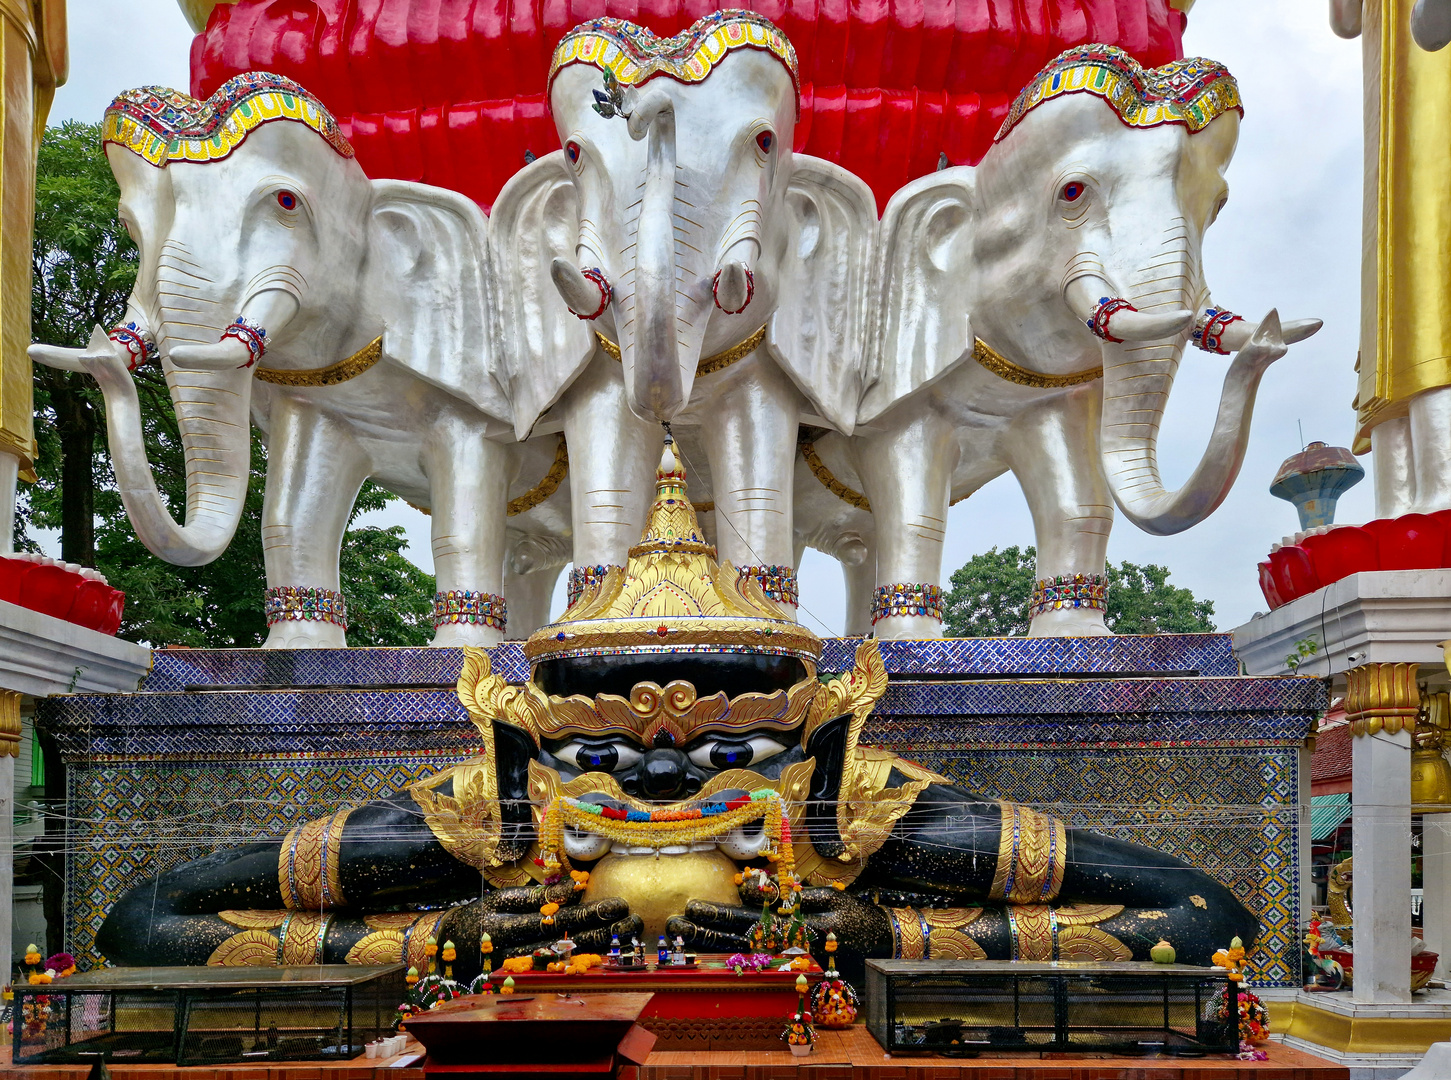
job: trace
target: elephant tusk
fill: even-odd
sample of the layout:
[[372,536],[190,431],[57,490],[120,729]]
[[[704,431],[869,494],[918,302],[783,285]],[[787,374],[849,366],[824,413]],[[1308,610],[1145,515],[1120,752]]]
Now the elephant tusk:
[[260,361],[276,336],[298,311],[300,306],[296,296],[284,289],[269,288],[248,301],[235,321],[224,328],[217,343],[196,345],[177,345],[169,350],[169,358],[174,366],[181,369],[214,371],[250,367]]
[[556,288],[573,314],[581,320],[595,320],[606,311],[613,295],[612,287],[601,269],[590,267],[582,270],[566,259],[556,257],[551,261],[550,274]]
[[1195,316],[1193,311],[1182,309],[1152,313],[1139,311],[1120,298],[1107,281],[1097,275],[1083,274],[1072,279],[1064,286],[1064,299],[1070,309],[1097,335],[1111,341],[1136,343],[1162,340],[1177,336],[1189,327]]

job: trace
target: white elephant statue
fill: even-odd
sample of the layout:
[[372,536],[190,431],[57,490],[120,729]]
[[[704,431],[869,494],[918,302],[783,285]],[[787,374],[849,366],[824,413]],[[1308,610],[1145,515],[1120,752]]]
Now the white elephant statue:
[[796,608],[791,476],[798,428],[803,417],[850,433],[859,399],[866,281],[877,215],[871,191],[862,180],[828,162],[792,152],[799,97],[794,49],[774,24],[747,11],[712,13],[669,41],[619,19],[595,19],[567,33],[553,56],[548,97],[564,149],[529,164],[504,187],[491,212],[497,275],[511,284],[505,328],[513,371],[510,387],[518,436],[563,428],[570,446],[574,583],[622,562],[644,525],[660,443],[660,421],[696,431],[713,476],[721,559],[756,575],[772,598]]
[[[1040,579],[1032,601],[1032,635],[1105,635],[1106,550],[1114,503],[1140,528],[1159,535],[1180,532],[1207,517],[1226,496],[1242,462],[1255,392],[1264,370],[1287,346],[1319,329],[1318,319],[1280,325],[1273,310],[1257,327],[1212,304],[1200,266],[1201,238],[1226,200],[1225,172],[1237,139],[1241,103],[1229,72],[1206,60],[1185,60],[1147,71],[1119,49],[1091,44],[1062,53],[1024,89],[979,166],[948,168],[913,182],[894,194],[881,219],[872,291],[876,300],[866,386],[853,437],[829,433],[815,442],[816,453],[833,480],[867,498],[875,518],[875,632],[880,638],[941,636],[941,559],[948,506],[1009,469],[1021,484],[1034,519]],[[1232,354],[1210,443],[1189,481],[1177,491],[1164,490],[1155,454],[1159,426],[1185,345],[1191,339],[1211,353]],[[798,465],[798,487],[819,482]],[[861,536],[848,513],[842,528]]]
[[[327,111],[301,87],[277,75],[253,73],[235,77],[204,102],[157,87],[118,96],[104,117],[106,152],[121,189],[120,214],[141,255],[125,323],[108,334],[98,326],[85,350],[31,346],[33,360],[94,375],[105,395],[113,467],[131,522],[150,551],[177,565],[202,565],[225,551],[238,525],[250,473],[250,417],[267,438],[268,460],[263,516],[268,647],[344,646],[346,615],[339,579],[339,547],[358,491],[368,477],[431,514],[437,588],[434,645],[493,644],[505,629],[502,587],[508,497],[539,478],[521,475],[509,397],[497,379],[486,220],[476,205],[457,193],[412,183],[368,180]],[[146,455],[131,369],[154,358],[166,373],[185,450],[187,489],[185,525],[178,525],[158,494]]]

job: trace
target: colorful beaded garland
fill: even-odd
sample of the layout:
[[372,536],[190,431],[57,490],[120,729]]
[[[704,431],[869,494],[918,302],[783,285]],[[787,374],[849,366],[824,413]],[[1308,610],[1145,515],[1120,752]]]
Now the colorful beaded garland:
[[772,849],[767,857],[778,863],[781,880],[795,880],[789,819],[785,815],[780,794],[773,789],[760,789],[724,802],[714,802],[686,808],[641,810],[592,803],[571,797],[560,797],[544,811],[540,823],[540,834],[543,839],[540,864],[551,871],[564,866],[563,831],[565,824],[614,841],[653,848],[698,842],[717,837],[753,820],[762,819]]
[[1069,575],[1037,580],[1030,598],[1030,617],[1035,617],[1049,611],[1067,608],[1083,608],[1106,610],[1108,581],[1103,575]]
[[1114,314],[1120,311],[1138,311],[1135,307],[1124,299],[1115,297],[1102,297],[1095,309],[1090,319],[1086,320],[1086,324],[1095,335],[1105,341],[1113,343],[1120,343],[1124,340],[1113,336],[1109,329],[1109,321]]
[[600,293],[600,302],[596,309],[587,314],[574,311],[571,307],[571,312],[580,320],[591,321],[596,319],[606,311],[612,298],[612,287],[601,269],[596,267],[588,267],[581,270],[581,275],[596,285]]
[[486,592],[469,590],[438,591],[435,596],[433,622],[436,627],[448,624],[483,624],[504,632],[507,619],[507,603],[503,596]]
[[125,348],[129,356],[128,371],[134,371],[143,364],[156,360],[159,354],[159,349],[154,339],[150,333],[142,329],[133,321],[114,328],[109,335],[110,340]]
[[269,333],[254,320],[239,316],[234,322],[224,329],[220,339],[235,338],[243,343],[249,352],[249,360],[241,367],[250,367],[262,359],[269,343]]
[[580,598],[586,589],[602,579],[612,567],[605,565],[590,566],[579,565],[572,568],[567,581],[567,606],[572,607]]
[[1191,343],[1204,351],[1221,355],[1229,355],[1230,350],[1223,348],[1222,341],[1223,334],[1232,323],[1244,321],[1241,316],[1227,310],[1210,307],[1206,309],[1195,322],[1191,335]]
[[286,586],[279,586],[265,590],[264,610],[266,621],[269,626],[281,621],[319,621],[332,623],[346,629],[348,624],[345,599],[340,592],[322,588]]
[[795,606],[799,606],[799,591],[797,575],[792,567],[775,565],[738,567],[740,579],[752,577],[759,583],[763,591],[771,600]]
[[882,586],[875,590],[872,608],[872,624],[890,616],[925,616],[943,621],[943,594],[940,585],[926,583],[901,583]]

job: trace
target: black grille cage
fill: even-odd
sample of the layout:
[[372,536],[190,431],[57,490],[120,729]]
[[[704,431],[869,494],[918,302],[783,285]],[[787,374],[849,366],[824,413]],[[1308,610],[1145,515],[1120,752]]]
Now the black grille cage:
[[58,979],[47,985],[15,986],[13,1041],[15,1063],[173,1063],[180,1066],[295,1060],[345,1061],[361,1054],[366,1043],[391,1034],[405,990],[403,964],[370,967],[341,965],[265,968],[180,967],[103,969]]
[[1219,969],[1131,962],[1079,963],[1068,962],[934,961],[871,960],[866,963],[866,1026],[887,1052],[972,1057],[985,1052],[1095,1050],[1138,1055],[1201,1056],[1208,1053],[1232,1053],[1238,1050],[1238,1018],[1227,973]]

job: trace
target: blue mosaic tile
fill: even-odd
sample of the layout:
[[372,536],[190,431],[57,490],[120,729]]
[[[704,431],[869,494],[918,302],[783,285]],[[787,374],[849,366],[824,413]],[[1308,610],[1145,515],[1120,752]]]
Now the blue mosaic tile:
[[[463,664],[463,650],[455,648],[377,648],[280,650],[233,649],[154,650],[153,667],[143,689],[151,693],[222,687],[247,688],[358,687],[453,687]],[[527,678],[530,670],[523,657],[522,642],[505,642],[490,651],[494,670],[512,681],[521,682]]]
[[[1233,676],[1240,672],[1227,633],[1066,638],[983,638],[880,642],[889,674],[1015,677],[1061,673],[1078,674]],[[297,687],[446,686],[454,684],[463,663],[461,649],[401,648],[360,648],[354,649],[280,650],[237,649],[156,650],[146,690],[163,692],[216,687]],[[516,683],[529,677],[521,642],[512,640],[490,650],[495,670]],[[860,638],[831,638],[824,641],[821,671],[848,670]]]
[[[879,642],[888,674],[1017,677],[1054,674],[1181,675],[1232,676],[1240,673],[1230,634],[1168,634],[1059,638],[970,638]],[[819,670],[830,672],[850,669],[860,638],[833,638],[825,641]]]

